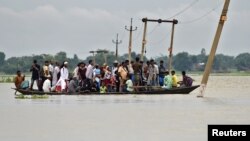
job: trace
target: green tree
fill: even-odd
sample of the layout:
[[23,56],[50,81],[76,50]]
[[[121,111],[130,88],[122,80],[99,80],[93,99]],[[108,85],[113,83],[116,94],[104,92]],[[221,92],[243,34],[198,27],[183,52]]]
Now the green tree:
[[62,62],[67,60],[67,56],[66,52],[59,52],[54,56],[56,57],[54,57],[56,61]]
[[213,70],[215,70],[221,72],[228,72],[230,68],[231,69],[232,69],[234,65],[234,57],[232,56],[227,56],[222,54],[218,54],[217,56],[216,54],[213,65]]
[[239,71],[243,71],[250,70],[250,54],[248,53],[241,53],[243,54],[239,54],[235,59],[234,62],[236,67]]
[[187,70],[191,70],[192,66],[193,65],[189,55],[187,52],[181,52],[183,53],[178,53],[175,57],[174,55],[173,65],[176,70],[180,71]]
[[3,65],[5,61],[5,53],[4,52],[0,52],[0,65]]

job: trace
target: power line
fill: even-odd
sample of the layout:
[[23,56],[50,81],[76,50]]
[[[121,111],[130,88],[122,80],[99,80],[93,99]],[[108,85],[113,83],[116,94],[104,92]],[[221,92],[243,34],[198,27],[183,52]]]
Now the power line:
[[171,31],[172,30],[169,30],[166,35],[167,36],[165,36],[161,39],[157,41],[152,42],[148,42],[149,45],[156,45],[161,43],[166,40],[167,40],[167,38],[169,35]]
[[183,13],[195,5],[199,0],[195,0],[186,7],[172,16],[166,19],[171,19]]
[[222,3],[223,2],[219,3],[212,9],[201,16],[192,20],[181,22],[179,23],[182,24],[189,24],[200,20],[206,17],[211,14],[211,13],[217,9],[221,6]]
[[155,26],[148,34],[149,35],[153,33],[161,24],[159,23],[156,25]]
[[[142,32],[142,28],[137,28],[139,29],[139,33],[138,31],[136,35],[134,39],[133,37],[133,41],[136,41],[140,36]],[[141,27],[143,27],[143,23],[142,22]]]

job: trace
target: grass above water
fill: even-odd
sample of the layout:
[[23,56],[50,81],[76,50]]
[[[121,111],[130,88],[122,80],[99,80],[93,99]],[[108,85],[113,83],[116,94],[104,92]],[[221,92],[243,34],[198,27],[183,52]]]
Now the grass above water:
[[21,94],[17,95],[14,97],[17,99],[47,99],[50,97],[47,95],[36,95],[28,96]]

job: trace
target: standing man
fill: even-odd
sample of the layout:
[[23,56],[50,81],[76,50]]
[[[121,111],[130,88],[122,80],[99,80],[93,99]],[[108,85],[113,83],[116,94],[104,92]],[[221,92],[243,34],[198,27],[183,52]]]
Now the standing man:
[[[138,58],[137,56],[135,60],[137,61],[133,64],[132,68],[133,66],[134,74],[134,86],[139,86],[140,84],[141,78],[142,68],[142,64],[140,62],[139,56]],[[135,91],[139,91],[138,88],[135,88]]]
[[93,67],[94,64],[92,60],[89,60],[89,63],[87,67],[86,74],[85,73],[87,81],[88,88],[90,91],[92,87],[93,73],[94,65]]
[[53,74],[54,68],[53,63],[50,59],[49,63],[49,67],[48,65],[49,69],[49,73],[51,77]]
[[166,71],[166,67],[165,69],[163,60],[160,61],[159,72],[159,82],[160,86],[163,86],[164,80],[164,75]]
[[127,66],[128,65],[128,61],[126,59],[126,61],[122,63],[122,64],[118,69],[118,74],[120,81],[120,88],[119,89],[121,93],[124,89],[125,88],[123,88],[126,82],[128,73],[129,73]]
[[58,76],[60,75],[60,67],[59,69],[60,66],[58,62],[55,62],[55,65],[53,70],[52,81],[52,86],[55,86],[59,78]]
[[31,73],[32,71],[31,81],[30,90],[33,90],[34,81],[36,81],[37,87],[38,89],[39,87],[39,76],[40,78],[39,74],[40,70],[40,65],[37,64],[37,60],[34,60],[30,70]]
[[61,85],[61,90],[62,92],[66,92],[67,81],[69,77],[69,73],[67,68],[68,64],[68,62],[64,62],[60,71],[60,78],[57,83],[56,86]]

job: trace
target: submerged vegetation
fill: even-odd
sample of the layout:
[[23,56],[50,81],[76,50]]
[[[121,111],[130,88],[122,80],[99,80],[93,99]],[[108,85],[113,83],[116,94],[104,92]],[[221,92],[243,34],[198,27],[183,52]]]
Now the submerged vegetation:
[[16,95],[15,98],[18,99],[47,99],[50,97],[47,95],[38,95],[26,96],[22,94],[18,94],[20,95]]

